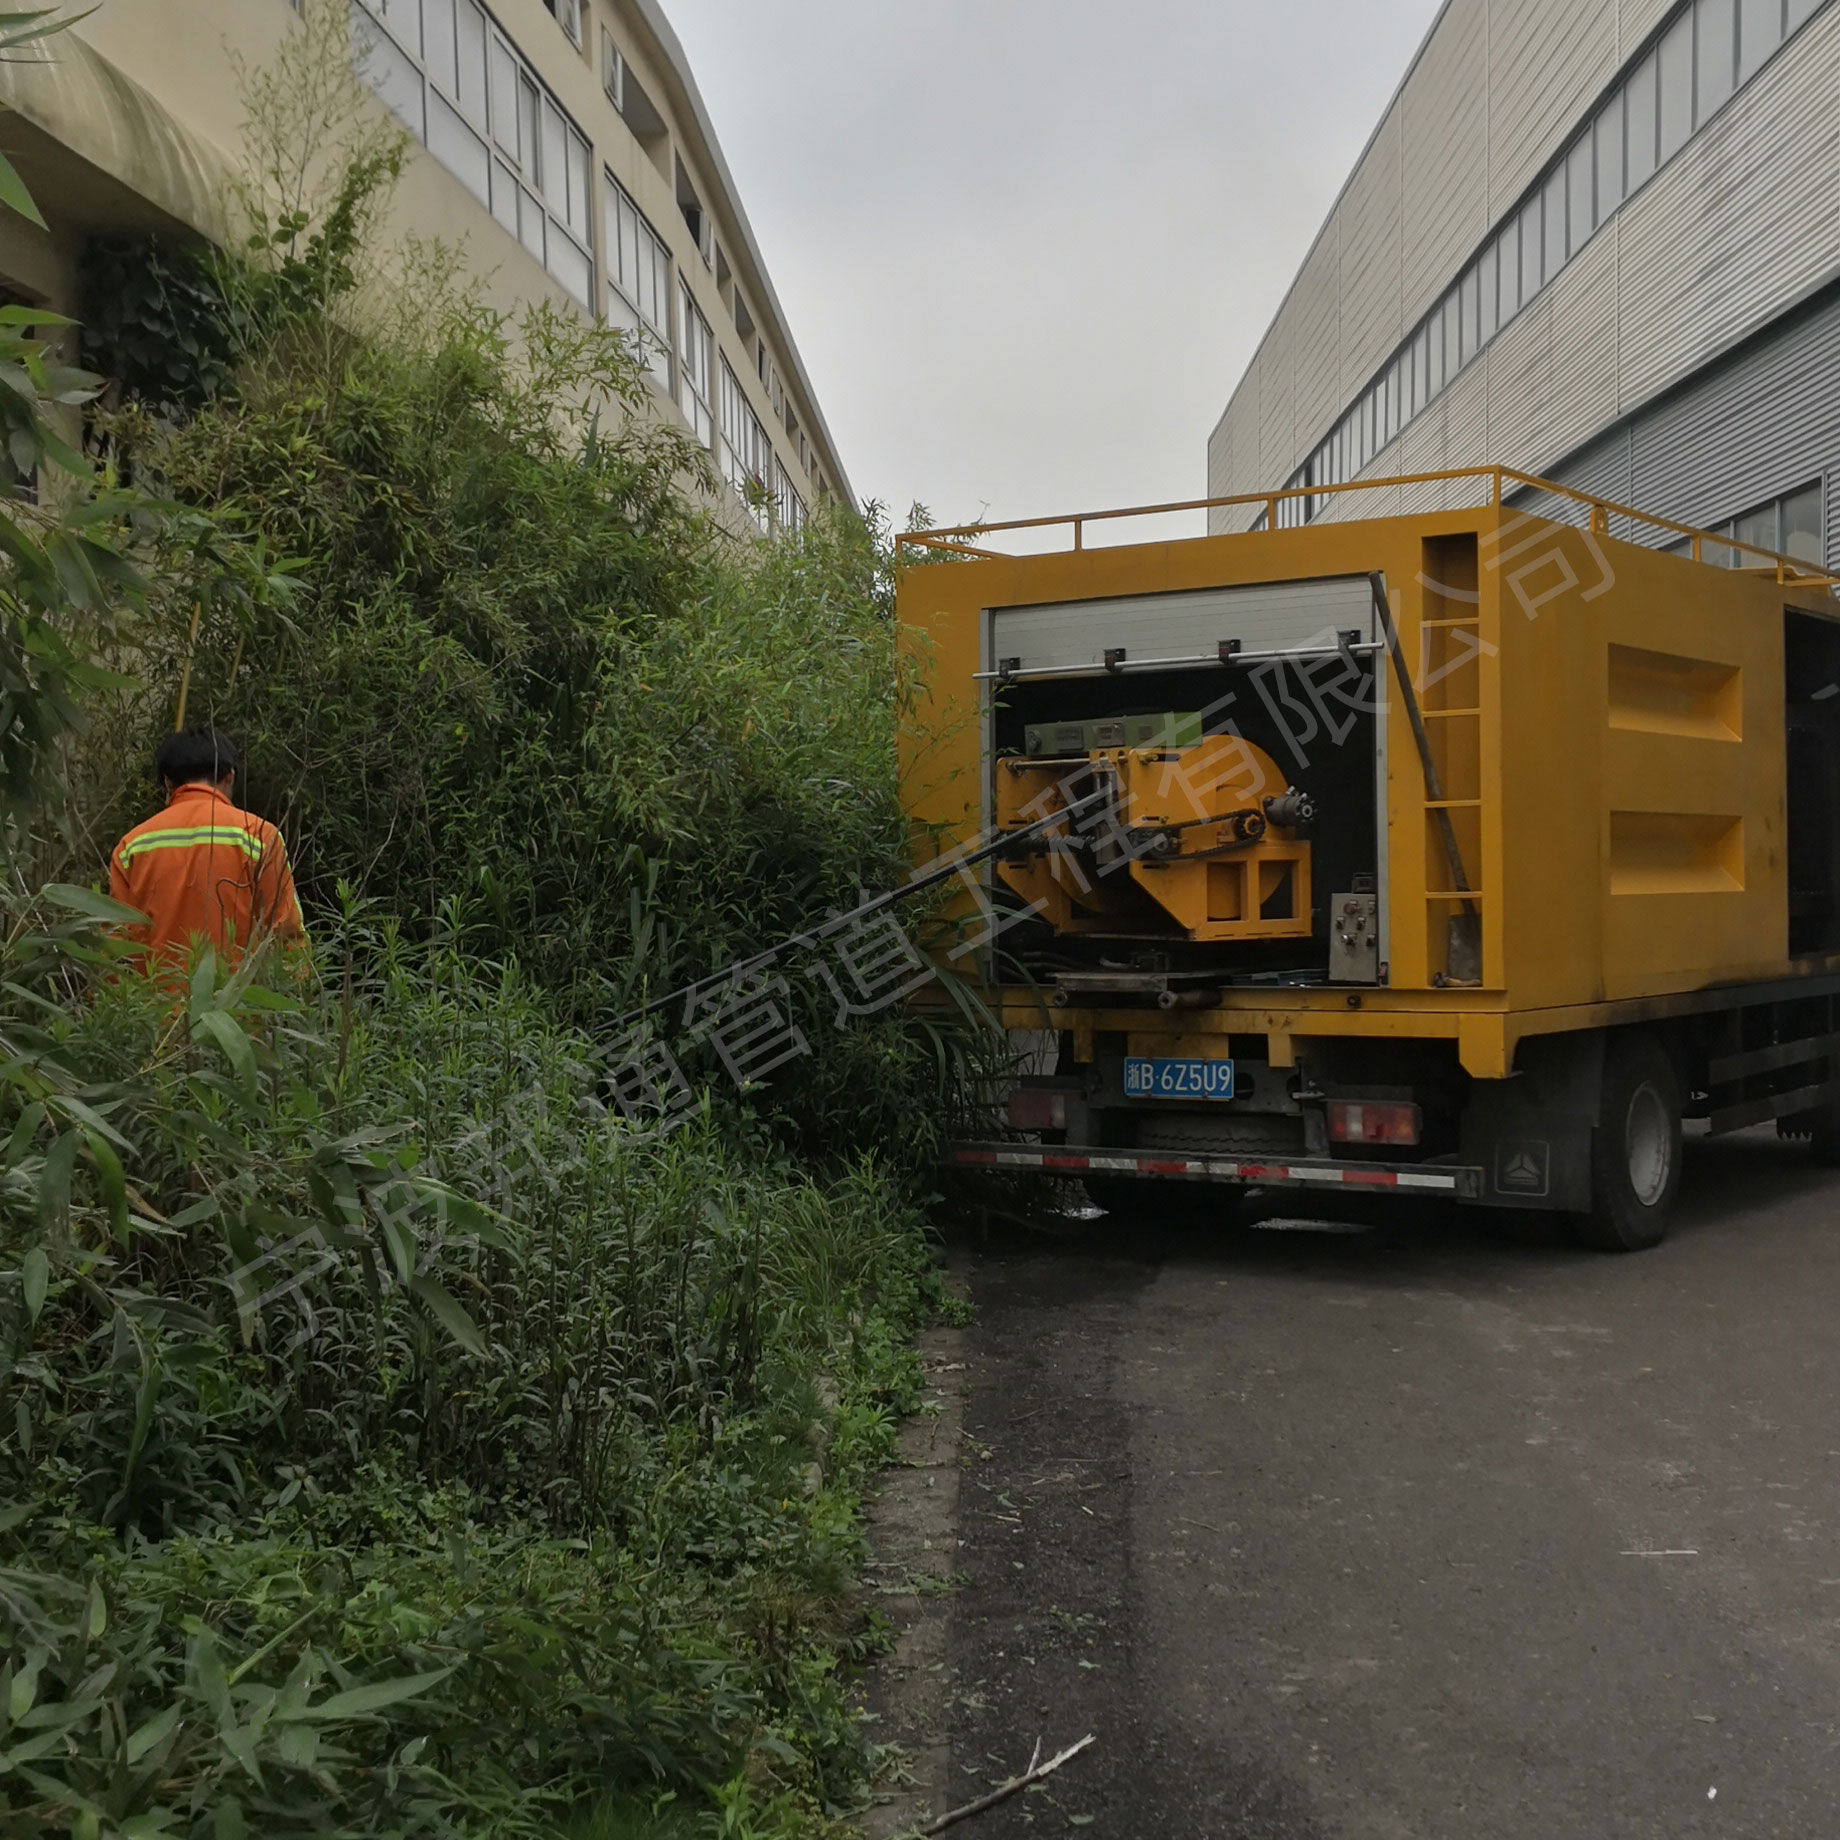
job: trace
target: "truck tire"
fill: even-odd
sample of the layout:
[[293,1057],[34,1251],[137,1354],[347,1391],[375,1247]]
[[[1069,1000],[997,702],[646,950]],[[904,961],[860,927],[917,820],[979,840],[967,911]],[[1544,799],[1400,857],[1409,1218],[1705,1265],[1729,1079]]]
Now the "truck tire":
[[1681,1088],[1672,1059],[1654,1036],[1644,1032],[1613,1033],[1606,1045],[1601,1107],[1591,1149],[1592,1206],[1590,1212],[1573,1218],[1578,1242],[1599,1251],[1628,1252],[1653,1248],[1664,1239],[1680,1185],[1682,1161]]

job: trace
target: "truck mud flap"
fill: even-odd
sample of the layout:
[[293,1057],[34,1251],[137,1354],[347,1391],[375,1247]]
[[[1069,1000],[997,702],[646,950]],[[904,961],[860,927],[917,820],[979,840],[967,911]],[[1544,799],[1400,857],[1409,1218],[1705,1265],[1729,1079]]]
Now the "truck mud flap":
[[946,1161],[955,1167],[1070,1175],[1096,1174],[1257,1185],[1391,1190],[1475,1200],[1483,1194],[1484,1171],[1475,1167],[1446,1165],[1393,1165],[1376,1163],[1254,1162],[1219,1157],[1115,1150],[1086,1150],[1022,1144],[955,1144],[949,1147]]

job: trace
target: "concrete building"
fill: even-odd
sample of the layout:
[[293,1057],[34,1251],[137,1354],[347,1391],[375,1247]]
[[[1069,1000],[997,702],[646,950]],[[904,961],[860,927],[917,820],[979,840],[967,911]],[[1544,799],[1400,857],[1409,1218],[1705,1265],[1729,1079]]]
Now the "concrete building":
[[[1825,0],[1447,0],[1329,215],[1208,445],[1212,495],[1502,463],[1763,546],[1840,564],[1840,533],[1828,499],[1840,460],[1840,7]],[[1436,507],[1473,487],[1431,485],[1285,502],[1284,521]],[[1238,506],[1212,512],[1213,529],[1247,528],[1262,514]]]
[[[732,517],[795,528],[818,501],[850,498],[848,482],[681,45],[655,0],[361,0],[351,12],[354,55],[365,80],[415,137],[386,229],[453,242],[486,299],[505,308],[539,296],[643,334],[658,413],[678,419],[713,453]],[[0,222],[0,285],[10,296],[68,311],[84,238],[142,231],[215,239],[230,231],[226,204],[240,171],[244,111],[238,70],[264,67],[300,24],[292,0],[107,0],[49,45],[49,61],[0,63],[0,144],[15,160],[51,226],[48,235],[8,213]]]

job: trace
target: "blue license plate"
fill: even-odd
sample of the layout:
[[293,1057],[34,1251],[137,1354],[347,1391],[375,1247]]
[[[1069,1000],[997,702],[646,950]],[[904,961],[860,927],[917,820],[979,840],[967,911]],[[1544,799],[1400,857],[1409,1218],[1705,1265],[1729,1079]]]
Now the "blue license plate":
[[1127,1058],[1123,1066],[1126,1097],[1223,1101],[1234,1097],[1234,1062],[1223,1059]]

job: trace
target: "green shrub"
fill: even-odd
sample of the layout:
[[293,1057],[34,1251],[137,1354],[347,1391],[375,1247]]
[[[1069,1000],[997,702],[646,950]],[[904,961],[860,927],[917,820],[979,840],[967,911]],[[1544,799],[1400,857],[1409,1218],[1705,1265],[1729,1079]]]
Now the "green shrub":
[[[584,1793],[622,1783],[696,1791],[755,1759],[811,1805],[847,1796],[864,1754],[831,1671],[835,1610],[855,1568],[854,1478],[888,1451],[887,1405],[911,1396],[913,1372],[899,1345],[930,1283],[924,1244],[906,1207],[870,1166],[816,1182],[706,1118],[654,1140],[581,1099],[589,1041],[550,1019],[528,983],[443,950],[357,936],[349,984],[287,993],[202,960],[183,999],[135,976],[101,984],[81,1007],[55,1004],[56,975],[98,923],[15,912],[0,973],[45,997],[41,1023],[8,1019],[0,1131],[47,1148],[11,1157],[0,1197],[0,1499],[0,1651],[18,1658],[0,1686],[0,1822],[10,1831],[169,1831],[129,1819],[169,1815],[175,1832],[345,1833],[539,1830]],[[827,1481],[809,1493],[819,1372],[842,1389]]]
[[[511,326],[437,286],[406,314],[371,296],[362,239],[400,148],[352,139],[343,66],[273,79],[266,94],[349,155],[321,202],[258,227],[238,259],[92,250],[88,270],[114,302],[88,341],[122,386],[90,428],[100,467],[56,437],[47,405],[91,397],[27,313],[0,308],[9,450],[64,477],[35,504],[0,505],[0,1614],[0,1828],[9,1836],[812,1834],[860,1789],[869,1755],[839,1672],[874,1636],[848,1602],[859,1556],[858,1488],[918,1395],[908,1336],[937,1295],[918,1203],[938,1139],[975,1092],[989,1046],[947,1015],[837,1014],[836,997],[788,960],[784,1001],[810,1050],[745,1091],[667,1015],[693,1101],[673,1129],[625,1116],[606,1077],[635,1008],[811,928],[901,872],[905,850],[892,735],[901,699],[880,520],[833,509],[796,538],[742,543],[697,508],[707,458],[642,413],[647,387],[618,336],[539,311]],[[284,825],[308,909],[312,956],[224,966],[205,952],[177,984],[126,967],[96,880],[101,849],[145,811],[145,761],[177,713],[231,730],[252,762],[242,799]],[[310,38],[342,35],[343,6],[309,0]]]

